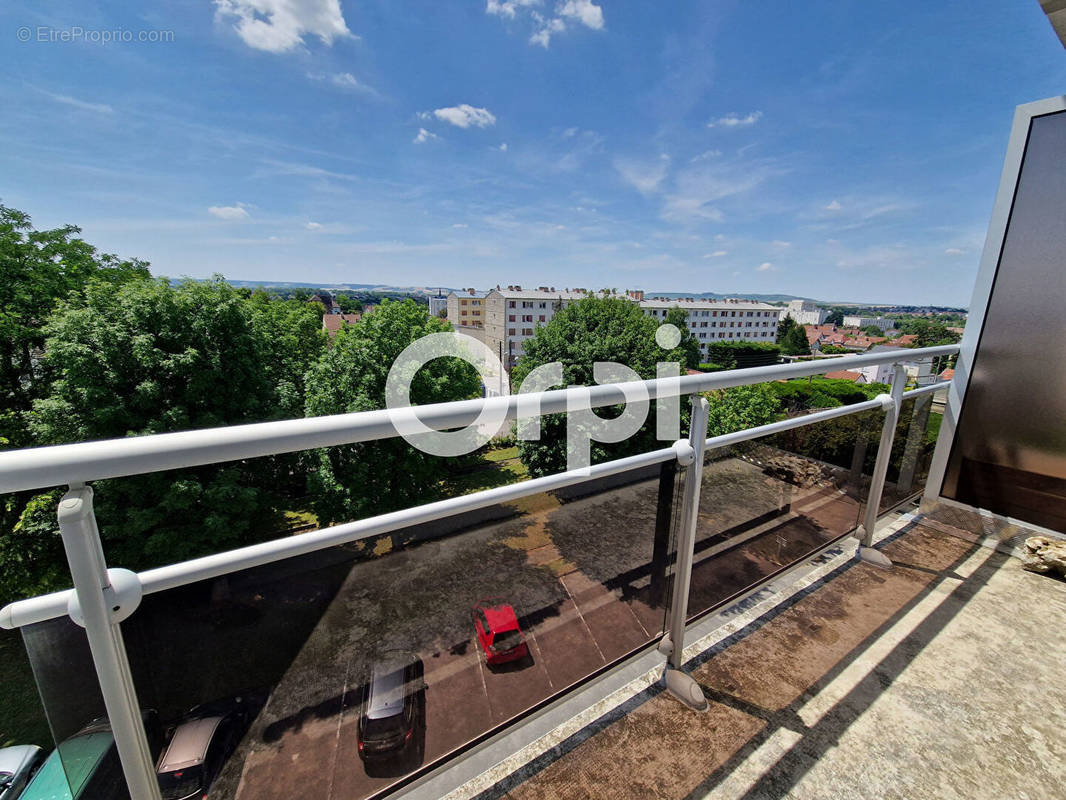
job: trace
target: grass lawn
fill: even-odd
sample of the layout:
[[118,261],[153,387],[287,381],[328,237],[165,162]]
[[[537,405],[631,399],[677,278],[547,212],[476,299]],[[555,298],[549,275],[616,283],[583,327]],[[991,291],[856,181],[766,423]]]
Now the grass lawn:
[[469,472],[451,476],[440,484],[441,497],[446,498],[469,494],[488,489],[511,484],[526,480],[529,476],[525,466],[517,457],[518,447],[510,447],[488,451],[482,455],[484,466]]

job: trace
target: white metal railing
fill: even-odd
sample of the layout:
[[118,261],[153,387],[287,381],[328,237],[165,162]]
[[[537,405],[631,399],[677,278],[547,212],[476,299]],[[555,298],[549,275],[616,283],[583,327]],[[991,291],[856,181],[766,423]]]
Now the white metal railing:
[[[372,537],[412,525],[660,463],[676,461],[687,469],[668,640],[663,650],[669,654],[668,688],[685,702],[697,707],[702,694],[680,668],[704,451],[865,411],[885,409],[886,415],[863,521],[863,554],[875,560],[878,554],[870,548],[902,400],[949,387],[950,383],[938,383],[905,392],[903,363],[954,355],[958,345],[877,353],[681,377],[588,387],[588,407],[623,404],[637,382],[650,400],[694,395],[690,436],[664,448],[576,470],[538,478],[136,573],[107,567],[92,507],[91,481],[396,437],[404,420],[414,418],[431,429],[443,430],[471,425],[485,408],[503,413],[510,420],[568,411],[569,389],[395,409],[0,452],[0,493],[67,486],[57,517],[75,588],[13,603],[0,610],[0,628],[16,628],[69,614],[84,627],[125,776],[133,798],[160,800],[119,624],[135,610],[143,595]],[[893,365],[892,392],[869,401],[813,413],[707,439],[707,404],[699,392],[877,365]]]

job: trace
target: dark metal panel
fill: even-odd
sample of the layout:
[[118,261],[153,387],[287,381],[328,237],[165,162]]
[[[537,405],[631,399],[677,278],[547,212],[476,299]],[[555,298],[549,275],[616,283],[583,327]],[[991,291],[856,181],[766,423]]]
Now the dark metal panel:
[[1063,357],[1063,344],[1066,340],[1066,111],[1033,118],[1014,201],[945,476],[942,496],[1053,529],[1066,529],[1066,361]]

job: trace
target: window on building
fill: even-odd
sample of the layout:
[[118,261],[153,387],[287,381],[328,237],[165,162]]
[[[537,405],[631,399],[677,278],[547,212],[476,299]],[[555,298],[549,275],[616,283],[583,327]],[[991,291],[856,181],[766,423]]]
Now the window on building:
[[533,334],[533,329],[529,328],[526,328],[522,329],[522,335],[525,336],[532,336]]
[[546,319],[545,315],[539,315],[539,322],[543,323],[544,321],[545,323]]
[[511,329],[508,329],[508,335],[511,336],[515,336],[517,331],[513,328],[509,328]]
[[510,300],[508,305],[510,309],[511,308],[515,308],[516,307],[516,303],[514,300]]
[[516,320],[516,315],[509,315],[509,317],[508,321],[513,322],[517,321]]

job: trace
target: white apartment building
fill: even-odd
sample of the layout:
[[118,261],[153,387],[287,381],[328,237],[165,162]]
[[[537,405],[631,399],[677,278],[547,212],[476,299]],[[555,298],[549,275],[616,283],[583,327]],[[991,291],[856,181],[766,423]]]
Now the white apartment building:
[[843,326],[864,328],[870,326],[876,326],[883,331],[887,331],[893,327],[893,322],[890,318],[876,317],[864,317],[856,315],[843,317]]
[[[919,386],[934,382],[935,378],[933,371],[933,358],[926,358],[905,362],[903,365],[908,378],[914,381]],[[860,368],[856,370],[864,375],[868,383],[890,383],[894,367],[890,365],[874,365]],[[871,348],[868,352],[873,353],[878,353],[894,351],[904,351],[908,349],[890,345],[879,345]]]
[[828,315],[828,311],[822,308],[818,307],[815,302],[797,299],[790,302],[784,312],[784,316],[788,316],[795,320],[799,325],[822,325]]
[[550,321],[556,312],[573,302],[591,296],[586,290],[557,290],[553,287],[540,287],[535,290],[526,290],[519,286],[510,286],[505,289],[494,289],[488,292],[485,299],[485,342],[497,355],[508,371],[515,365],[522,354],[524,342],[533,336],[535,328]]
[[441,311],[447,311],[448,297],[445,295],[439,294],[429,296],[428,300],[429,304],[429,315],[434,317],[439,316]]
[[686,312],[689,331],[699,341],[702,354],[706,358],[708,345],[715,341],[746,341],[772,343],[776,342],[777,326],[783,309],[763,303],[738,299],[708,300],[666,298],[643,300],[640,305],[644,313],[662,322],[670,308],[679,307]]
[[[625,298],[639,304],[644,313],[662,323],[670,308],[677,307],[686,311],[688,329],[700,344],[702,353],[706,357],[708,345],[715,341],[746,341],[774,343],[782,309],[767,304],[737,299],[710,300],[657,298],[643,299],[641,293],[631,293]],[[484,297],[484,341],[497,355],[509,372],[524,352],[524,343],[534,335],[536,327],[547,324],[557,312],[571,303],[598,294],[581,289],[558,290],[553,287],[543,287],[533,290],[511,286],[490,290]],[[452,320],[452,305],[449,305],[449,319]]]

